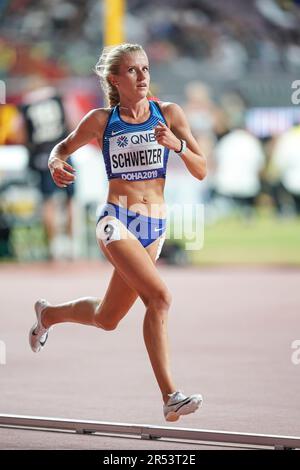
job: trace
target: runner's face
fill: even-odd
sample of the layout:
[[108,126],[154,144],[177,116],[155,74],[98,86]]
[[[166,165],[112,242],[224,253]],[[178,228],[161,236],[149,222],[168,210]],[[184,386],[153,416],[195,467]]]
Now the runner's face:
[[119,74],[112,77],[117,86],[120,96],[125,96],[129,98],[141,99],[147,96],[150,81],[149,64],[147,56],[142,52],[136,52],[125,54],[119,68]]

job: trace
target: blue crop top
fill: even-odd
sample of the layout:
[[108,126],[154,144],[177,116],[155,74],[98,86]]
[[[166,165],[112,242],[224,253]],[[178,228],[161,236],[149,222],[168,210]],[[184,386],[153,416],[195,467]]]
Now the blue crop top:
[[149,101],[150,111],[150,116],[148,120],[142,123],[136,124],[128,123],[121,119],[118,105],[113,108],[110,114],[103,136],[103,155],[108,179],[119,178],[129,181],[144,180],[166,177],[166,170],[169,153],[169,149],[159,144],[155,139],[154,128],[160,121],[166,124],[166,122],[158,104],[153,101]]

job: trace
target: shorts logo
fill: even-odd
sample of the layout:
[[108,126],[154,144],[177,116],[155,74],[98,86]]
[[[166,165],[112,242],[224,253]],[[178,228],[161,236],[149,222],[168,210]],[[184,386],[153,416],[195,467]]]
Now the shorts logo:
[[117,141],[117,145],[120,147],[124,148],[125,147],[128,145],[128,139],[125,135],[121,135],[123,136],[118,137]]

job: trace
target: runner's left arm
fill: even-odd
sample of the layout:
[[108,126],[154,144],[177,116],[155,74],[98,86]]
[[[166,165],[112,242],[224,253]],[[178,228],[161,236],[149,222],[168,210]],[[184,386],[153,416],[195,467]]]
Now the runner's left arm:
[[169,125],[169,127],[165,124],[161,122],[155,127],[155,135],[158,142],[159,143],[170,149],[178,152],[181,148],[181,139],[185,140],[187,144],[186,151],[181,156],[181,158],[185,164],[189,172],[196,178],[200,180],[204,179],[207,173],[207,167],[206,158],[202,152],[196,140],[192,134],[190,127],[184,112],[180,106],[174,103],[169,103],[164,108],[164,114]]

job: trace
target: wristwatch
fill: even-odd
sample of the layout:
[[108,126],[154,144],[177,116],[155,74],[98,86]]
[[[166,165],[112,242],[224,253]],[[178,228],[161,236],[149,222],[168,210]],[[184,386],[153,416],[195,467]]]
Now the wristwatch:
[[185,140],[181,139],[179,139],[181,143],[181,147],[179,151],[175,151],[178,155],[182,157],[182,156],[185,152],[187,148],[187,144]]

